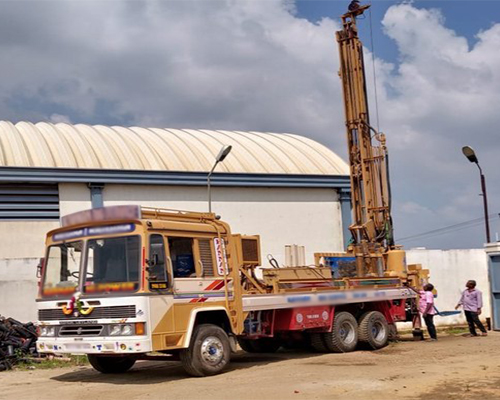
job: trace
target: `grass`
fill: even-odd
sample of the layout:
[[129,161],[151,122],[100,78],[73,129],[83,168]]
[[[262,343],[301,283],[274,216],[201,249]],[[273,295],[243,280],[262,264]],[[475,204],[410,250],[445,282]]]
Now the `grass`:
[[469,332],[468,328],[464,326],[450,326],[452,327],[438,328],[438,332],[445,333],[451,335],[456,335],[460,334],[467,333]]
[[15,365],[14,368],[16,370],[51,369],[62,368],[67,367],[88,366],[89,364],[86,356],[80,355],[70,355],[62,359],[57,357],[50,358],[46,358],[41,360],[32,360],[28,359]]
[[[470,332],[469,331],[467,326],[454,325],[452,326],[446,326],[442,327],[438,326],[436,328],[438,333],[452,335],[456,335],[466,333]],[[399,335],[411,335],[413,330],[409,329],[406,329],[398,331]],[[427,330],[425,324],[420,328],[426,332],[427,332]]]

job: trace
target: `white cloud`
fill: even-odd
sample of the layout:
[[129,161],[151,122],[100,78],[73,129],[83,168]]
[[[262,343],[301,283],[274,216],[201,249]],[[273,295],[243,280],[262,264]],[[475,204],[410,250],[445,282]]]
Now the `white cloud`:
[[[291,1],[148,1],[36,2],[18,1],[4,3],[0,18],[0,116],[12,120],[55,120],[65,117],[73,122],[191,128],[257,130],[299,133],[323,142],[343,156],[346,152],[342,98],[338,76],[338,56],[334,34],[340,24],[327,18],[316,24],[298,18]],[[486,28],[477,34],[477,40],[472,46],[458,33],[446,27],[445,18],[436,10],[401,4],[389,8],[382,22],[386,32],[397,45],[400,62],[393,64],[377,59],[376,64],[382,130],[388,135],[397,232],[404,236],[482,216],[477,170],[461,154],[460,148],[467,143],[475,148],[487,175],[492,213],[500,209],[500,173],[496,165],[499,152],[500,95],[500,23]],[[443,246],[457,243],[443,240]]]
[[49,121],[52,123],[66,123],[71,124],[71,121],[69,117],[65,115],[56,114],[52,114],[49,118]]

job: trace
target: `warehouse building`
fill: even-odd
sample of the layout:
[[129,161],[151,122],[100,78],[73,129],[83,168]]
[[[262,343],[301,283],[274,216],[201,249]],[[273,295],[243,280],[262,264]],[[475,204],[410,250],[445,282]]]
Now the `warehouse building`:
[[37,319],[34,307],[37,285],[35,274],[39,258],[43,256],[44,237],[46,232],[59,226],[60,216],[92,207],[127,204],[200,211],[207,211],[207,173],[211,170],[218,152],[225,145],[232,145],[232,152],[217,168],[212,176],[212,209],[231,225],[233,232],[261,235],[263,262],[267,263],[266,257],[269,253],[283,265],[285,244],[305,245],[307,263],[312,264],[314,251],[341,251],[344,247],[343,237],[349,237],[350,205],[348,165],[328,148],[310,139],[296,135],[253,132],[133,128],[22,122],[15,124],[0,121],[0,314],[13,316],[25,320]]

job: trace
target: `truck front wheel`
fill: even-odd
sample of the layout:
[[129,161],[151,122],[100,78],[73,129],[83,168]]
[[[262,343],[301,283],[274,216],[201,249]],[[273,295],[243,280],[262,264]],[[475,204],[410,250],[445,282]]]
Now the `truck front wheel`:
[[199,377],[213,375],[220,373],[230,361],[230,347],[228,335],[223,329],[218,326],[210,324],[203,324],[196,327],[191,341],[189,348],[182,350],[180,354],[181,361],[184,368],[189,375]]
[[123,373],[129,370],[134,365],[136,360],[130,357],[126,356],[107,356],[91,354],[88,354],[87,357],[90,363],[94,369],[102,373],[108,374],[111,373]]

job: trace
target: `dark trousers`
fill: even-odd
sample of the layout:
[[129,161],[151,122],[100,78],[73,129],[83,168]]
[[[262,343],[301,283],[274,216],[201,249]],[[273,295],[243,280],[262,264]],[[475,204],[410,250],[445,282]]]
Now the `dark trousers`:
[[424,320],[429,334],[432,339],[437,339],[436,329],[433,321],[434,315],[428,314],[424,317]]
[[475,312],[464,310],[465,314],[469,328],[471,335],[476,336],[477,336],[476,330],[475,329],[475,325],[478,327],[481,332],[486,333],[486,330],[480,320],[477,312]]

